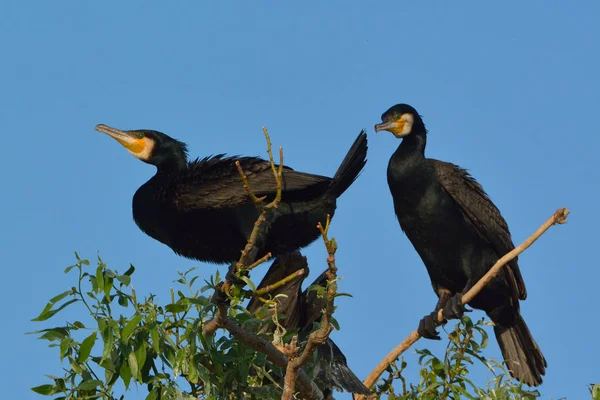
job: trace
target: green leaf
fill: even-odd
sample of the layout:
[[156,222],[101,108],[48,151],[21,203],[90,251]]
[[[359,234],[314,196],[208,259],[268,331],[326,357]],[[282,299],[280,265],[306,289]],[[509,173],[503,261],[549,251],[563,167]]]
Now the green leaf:
[[195,360],[192,358],[189,363],[188,366],[188,370],[186,379],[190,382],[195,384],[198,383],[198,378],[199,378]]
[[203,306],[206,305],[209,301],[207,297],[203,296],[198,296],[200,297],[187,297],[186,296],[185,301],[192,304]]
[[85,325],[79,321],[76,321],[72,323],[73,327],[77,328],[78,329],[85,329]]
[[330,322],[334,327],[336,330],[340,330],[340,326],[337,320],[332,316],[330,318]]
[[124,274],[124,275],[129,276],[130,276],[134,273],[135,269],[135,267],[131,264],[130,263],[130,267]]
[[165,309],[170,312],[174,313],[178,313],[186,311],[187,307],[186,305],[180,304],[170,304],[166,306],[165,305]]
[[160,354],[160,341],[159,334],[156,322],[152,322],[150,325],[150,332],[152,343],[153,349],[157,352],[155,353]]
[[42,313],[37,317],[30,320],[35,322],[38,321],[44,321],[50,318],[71,304],[72,304],[76,302],[80,300],[76,299],[72,299],[62,304],[59,308],[52,310],[50,309],[52,305],[52,303],[48,303],[48,304]]
[[121,333],[121,338],[126,342],[128,341],[130,337],[134,330],[142,319],[142,315],[138,314],[136,314],[128,322],[123,329]]
[[[147,349],[145,343],[142,343],[135,351],[135,357],[137,361],[137,363],[140,368],[140,369],[144,366],[146,359],[147,353]],[[139,380],[142,381],[141,376],[139,376]]]
[[78,362],[82,363],[86,361],[91,353],[93,347],[95,343],[97,337],[97,333],[93,331],[93,333],[86,338],[85,338],[81,344],[79,352]]
[[104,276],[103,271],[104,273],[102,266],[98,266],[96,270],[96,280],[97,290],[94,292],[99,293],[104,291]]
[[256,291],[256,287],[255,284],[246,276],[244,275],[240,277],[251,289],[254,293]]
[[67,274],[71,270],[76,267],[78,266],[76,265],[70,265],[72,266],[68,266],[64,271],[64,274]]
[[39,394],[44,395],[51,395],[56,393],[56,390],[54,385],[48,384],[44,384],[46,385],[42,385],[35,387],[31,388],[31,390]]
[[149,393],[145,400],[157,400],[158,398],[158,388],[154,387],[150,393],[149,391]]
[[71,294],[74,294],[73,288],[71,289],[66,291],[59,294],[55,296],[48,301],[53,304],[54,304]]
[[81,375],[83,374],[83,370],[81,366],[73,359],[70,356],[69,359],[71,368],[76,374]]
[[103,361],[109,358],[110,354],[111,354],[114,342],[114,337],[112,329],[109,327],[107,327],[104,332],[102,336],[104,345],[103,352],[101,360]]
[[128,361],[131,374],[134,379],[138,380],[139,375],[139,371],[138,362],[136,358],[136,356],[134,352],[130,352],[128,356]]
[[61,341],[60,346],[60,352],[59,354],[61,362],[67,354],[68,351],[72,342],[72,338],[70,337],[66,337]]
[[117,278],[117,280],[126,286],[130,286],[129,285],[131,281],[131,277],[128,275],[118,275]]
[[128,298],[126,296],[120,295],[118,297],[118,304],[122,306],[123,307],[127,307],[128,305]]
[[121,378],[123,381],[126,389],[128,389],[130,384],[131,378],[132,376],[131,371],[127,363],[123,359],[121,365],[120,370],[120,374]]
[[48,340],[50,341],[54,341],[61,340],[66,337],[69,333],[68,329],[66,329],[62,327],[59,327],[55,328],[44,330],[42,330],[46,332],[38,338],[41,339]]
[[103,383],[99,380],[95,380],[91,379],[93,380],[87,380],[80,383],[77,388],[81,390],[90,390],[94,389]]
[[113,286],[113,279],[114,278],[105,276],[104,286],[104,290],[105,298],[109,301],[111,301],[110,294],[111,291]]

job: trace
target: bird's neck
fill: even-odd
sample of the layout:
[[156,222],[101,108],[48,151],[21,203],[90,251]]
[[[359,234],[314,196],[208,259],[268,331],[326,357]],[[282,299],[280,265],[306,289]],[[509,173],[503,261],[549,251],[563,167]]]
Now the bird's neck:
[[157,176],[169,176],[177,174],[186,169],[188,164],[187,160],[177,157],[168,158],[163,160],[158,164],[156,165],[157,169]]
[[424,135],[410,135],[404,138],[402,142],[394,153],[390,159],[388,166],[388,183],[393,186],[401,186],[418,184],[424,169],[428,169],[424,153],[426,142],[426,136]]
[[413,160],[424,159],[424,153],[426,145],[426,134],[412,134],[403,139],[403,140],[394,154],[397,158],[408,161]]

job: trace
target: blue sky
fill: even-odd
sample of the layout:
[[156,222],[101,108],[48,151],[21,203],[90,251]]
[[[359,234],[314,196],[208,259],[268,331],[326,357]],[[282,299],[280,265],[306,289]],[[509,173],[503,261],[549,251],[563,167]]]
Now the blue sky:
[[[110,267],[124,271],[131,262],[138,268],[133,279],[138,295],[154,292],[164,301],[177,271],[195,266],[207,278],[216,268],[181,258],[137,229],[131,217],[131,196],[154,172],[153,168],[134,159],[119,144],[92,129],[100,122],[125,129],[146,128],[160,130],[188,143],[193,157],[219,153],[265,155],[261,125],[269,127],[274,144],[284,146],[286,164],[303,171],[331,176],[361,128],[369,128],[369,161],[363,174],[339,201],[331,233],[338,240],[341,289],[355,297],[339,299],[336,316],[343,329],[333,335],[359,377],[364,378],[378,361],[413,329],[437,302],[423,264],[397,224],[385,177],[386,163],[399,142],[389,134],[374,135],[372,127],[389,106],[405,101],[418,109],[430,130],[427,156],[457,163],[469,169],[484,186],[509,223],[515,242],[520,243],[560,206],[572,209],[568,225],[555,227],[519,259],[529,295],[521,310],[549,364],[542,391],[544,397],[587,398],[586,384],[600,381],[597,307],[599,272],[596,257],[599,189],[597,116],[600,104],[599,3],[546,1],[426,5],[422,2],[329,2],[294,6],[280,2],[177,2],[169,6],[151,1],[107,2],[30,2],[6,0],[0,4],[0,130],[3,144],[0,246],[3,264],[2,364],[5,398],[35,398],[29,387],[45,383],[44,374],[60,373],[57,352],[25,333],[48,325],[30,323],[51,296],[69,288],[74,281],[61,273],[73,260],[73,250],[92,260],[98,251]],[[325,251],[320,241],[305,249],[314,275],[325,268]],[[416,346],[441,351],[446,343],[420,342]],[[499,358],[497,344],[491,342],[486,355]],[[55,323],[82,315],[74,312],[59,315]],[[480,384],[490,378],[483,370],[475,375]],[[263,266],[252,275],[257,282],[267,268]],[[406,358],[413,365],[417,359],[411,351]],[[143,398],[141,391],[126,398]]]

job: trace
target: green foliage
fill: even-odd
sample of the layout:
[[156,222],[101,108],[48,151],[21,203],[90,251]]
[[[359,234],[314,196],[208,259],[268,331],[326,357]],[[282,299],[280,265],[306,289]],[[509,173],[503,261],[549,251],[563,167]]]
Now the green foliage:
[[600,384],[596,384],[594,385],[589,385],[590,394],[592,395],[592,400],[600,400]]
[[[183,290],[171,291],[171,302],[164,306],[156,304],[152,295],[140,302],[131,286],[131,277],[135,270],[132,265],[123,275],[111,270],[98,258],[96,269],[92,271],[89,261],[81,259],[76,253],[77,263],[67,268],[64,272],[78,271],[77,285],[52,298],[40,314],[32,321],[46,321],[69,306],[81,305],[91,317],[91,322],[76,321],[65,325],[35,331],[39,338],[50,341],[50,347],[58,349],[60,359],[65,367],[63,376],[49,376],[53,382],[32,388],[34,392],[44,395],[57,395],[56,399],[122,399],[114,393],[117,382],[128,389],[133,385],[146,385],[148,390],[147,399],[184,398],[256,398],[252,393],[265,383],[272,381],[266,369],[266,357],[226,336],[205,337],[202,332],[202,324],[214,316],[215,307],[201,292],[214,287],[214,280],[201,289],[193,287],[197,277],[190,277],[192,270],[182,273],[177,281]],[[238,305],[244,299],[240,297],[232,300],[231,317],[246,325],[254,325],[255,332],[259,322]]]
[[[198,277],[192,275],[193,269],[179,274],[178,284],[181,290],[171,290],[170,302],[163,306],[156,303],[153,294],[141,301],[131,286],[131,278],[135,270],[132,265],[124,274],[108,269],[99,256],[95,270],[76,254],[77,263],[65,269],[65,273],[77,272],[76,285],[51,298],[40,314],[31,321],[42,322],[50,320],[67,307],[79,306],[87,316],[85,322],[77,321],[33,332],[57,350],[63,369],[61,376],[47,375],[52,381],[31,389],[39,395],[55,396],[54,400],[79,399],[125,399],[123,392],[134,386],[146,386],[148,400],[169,399],[277,399],[282,396],[278,378],[283,372],[267,360],[265,355],[226,335],[205,336],[202,330],[203,324],[215,316],[216,308],[203,293],[214,288],[220,278],[218,274],[198,290],[195,286]],[[403,359],[387,368],[388,375],[375,386],[376,393],[390,399],[506,399],[534,399],[541,396],[537,391],[530,391],[511,379],[503,365],[482,355],[488,341],[483,319],[474,323],[466,316],[449,334],[449,342],[443,358],[439,358],[427,349],[416,350],[420,367],[419,374],[410,384],[405,377],[407,363]],[[286,332],[278,323],[279,314],[268,314],[266,308],[274,303],[270,301],[252,317],[242,305],[246,292],[238,288],[231,300],[229,317],[251,332],[256,332],[267,323],[274,322],[278,329],[264,337],[279,344],[288,343],[295,332]],[[476,367],[488,369],[494,377],[485,387],[477,387],[469,377],[469,372]],[[589,385],[593,400],[600,400],[600,385]],[[318,372],[308,364],[305,369],[310,377]],[[317,294],[324,293],[324,288],[316,285]],[[254,283],[246,278],[249,288],[255,288]]]
[[[483,319],[474,324],[470,318],[465,316],[454,328],[449,334],[449,342],[443,359],[438,358],[428,350],[416,350],[419,357],[418,361],[421,367],[419,373],[419,384],[407,384],[403,373],[408,365],[404,359],[388,368],[388,376],[377,388],[378,394],[389,394],[389,399],[406,400],[419,399],[423,400],[444,399],[496,399],[500,400],[517,399],[534,399],[540,397],[539,392],[526,390],[523,385],[511,379],[503,365],[493,360],[488,360],[483,356],[483,352],[488,342],[488,336],[484,328],[485,323]],[[478,387],[469,378],[469,371],[478,364],[483,365],[494,375],[494,379],[488,382],[487,387]],[[393,385],[393,381],[399,381],[401,385],[400,393],[396,393]]]

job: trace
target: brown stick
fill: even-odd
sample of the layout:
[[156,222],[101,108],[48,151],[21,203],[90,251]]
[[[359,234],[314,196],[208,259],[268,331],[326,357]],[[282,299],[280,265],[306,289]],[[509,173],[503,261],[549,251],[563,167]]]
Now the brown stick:
[[279,281],[256,290],[251,296],[262,296],[271,292],[272,291],[277,289],[291,281],[295,279],[304,275],[305,271],[304,269],[300,269],[284,278]]
[[[250,269],[255,267],[266,260],[269,254],[254,262],[257,256],[258,250],[256,243],[259,238],[263,238],[266,234],[272,222],[274,215],[272,209],[277,208],[281,199],[282,181],[283,152],[281,148],[279,153],[280,157],[280,166],[278,170],[275,167],[273,155],[271,149],[271,141],[267,129],[263,127],[268,146],[267,150],[269,157],[269,162],[275,178],[277,190],[276,198],[270,203],[262,208],[263,210],[255,222],[254,226],[248,241],[241,253],[241,257],[236,264],[235,268],[236,272],[245,269]],[[219,307],[218,312],[216,317],[204,324],[203,331],[204,335],[209,336],[213,334],[218,328],[222,326],[222,322],[226,319],[226,307]],[[240,166],[236,163],[243,184],[247,192],[257,207],[262,200],[254,195],[251,189],[248,185],[247,178]],[[229,294],[233,284],[230,280],[226,279],[222,286],[215,290],[221,290],[224,294]]]
[[[561,208],[554,213],[538,230],[520,245],[498,260],[484,276],[466,293],[462,297],[462,303],[466,304],[471,301],[491,280],[495,275],[499,273],[500,269],[528,248],[554,224],[564,224],[569,213],[569,209]],[[416,330],[412,333],[391,351],[375,368],[364,381],[365,386],[372,387],[390,364],[391,364],[405,351],[409,348],[421,337]],[[441,309],[438,313],[438,321],[444,321]],[[358,400],[365,399],[365,396],[361,395],[357,396]]]
[[[233,335],[236,339],[257,351],[266,355],[268,359],[284,369],[288,367],[288,358],[283,354],[271,343],[266,340],[246,331],[235,322],[227,318],[223,323],[223,327]],[[323,394],[313,381],[309,378],[303,370],[299,369],[297,372],[297,382],[303,399],[312,400],[318,400],[323,399]]]
[[[330,223],[330,217],[329,214],[324,228],[320,222],[317,227],[321,232],[328,254],[327,262],[328,266],[327,276],[328,280],[326,300],[327,300],[325,311],[322,316],[319,328],[312,332],[309,336],[306,346],[300,355],[295,357],[299,349],[295,345],[297,339],[296,335],[292,340],[292,344],[289,350],[288,361],[284,383],[284,388],[282,400],[288,400],[292,399],[295,385],[296,375],[299,369],[308,362],[317,346],[326,342],[333,328],[330,321],[334,308],[334,300],[337,290],[337,267],[335,261],[335,253],[337,249],[337,245],[334,239],[328,239],[327,235]],[[295,349],[294,353],[290,352]]]

